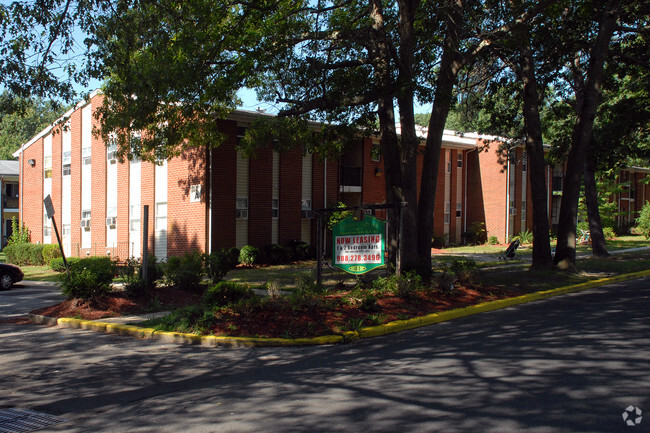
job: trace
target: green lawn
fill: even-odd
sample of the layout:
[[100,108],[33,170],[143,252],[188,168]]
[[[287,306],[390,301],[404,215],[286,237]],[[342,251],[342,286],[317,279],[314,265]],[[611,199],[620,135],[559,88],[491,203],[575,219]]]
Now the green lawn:
[[[604,276],[650,268],[650,252],[646,251],[619,255],[606,259],[597,259],[582,256],[578,258],[578,275],[559,271],[545,271],[539,274],[528,270],[528,263],[526,259],[532,252],[532,245],[522,245],[517,252],[518,260],[508,261],[508,266],[497,266],[506,263],[497,260],[497,256],[504,252],[506,246],[480,245],[476,246],[450,247],[445,249],[443,254],[434,254],[432,261],[434,267],[439,268],[453,261],[461,259],[463,254],[472,254],[482,272],[482,278],[485,283],[507,287],[517,287],[527,290],[534,290],[561,286],[567,283],[579,282],[594,278],[600,275]],[[249,268],[238,268],[228,273],[225,280],[247,283],[254,287],[263,287],[267,282],[276,281],[284,288],[291,290],[296,284],[296,280],[302,275],[307,274],[314,278],[316,267],[315,260],[295,264]],[[650,246],[650,241],[639,235],[630,235],[607,241],[609,251]],[[323,282],[326,287],[332,287],[338,284],[354,284],[358,278],[342,271],[323,266]],[[22,266],[26,280],[41,281],[57,281],[57,273],[44,266]],[[377,275],[385,273],[385,269],[379,269],[360,277],[365,280],[371,279]],[[589,245],[580,245],[577,252],[587,254],[591,252]],[[0,252],[0,263],[5,261],[4,253]]]

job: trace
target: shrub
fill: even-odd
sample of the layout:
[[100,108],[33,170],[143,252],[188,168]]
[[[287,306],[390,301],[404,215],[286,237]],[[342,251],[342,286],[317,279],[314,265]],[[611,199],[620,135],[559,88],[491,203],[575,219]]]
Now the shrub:
[[637,228],[640,232],[646,239],[650,239],[650,202],[646,202],[643,207],[641,211],[639,216],[636,221],[637,225]]
[[31,244],[27,243],[20,243],[18,244],[14,244],[15,250],[15,259],[14,263],[21,266],[30,265],[30,248]]
[[194,332],[198,334],[205,333],[216,320],[212,311],[206,310],[200,306],[188,306],[176,309],[166,316],[160,319],[160,323],[157,328],[168,331],[179,332]]
[[287,263],[289,256],[287,249],[279,245],[275,244],[270,244],[263,247],[261,253],[261,261],[266,264],[277,265]]
[[529,230],[524,230],[526,231],[522,231],[517,235],[512,238],[512,240],[519,240],[521,244],[528,244],[532,243],[533,239],[533,233]]
[[29,245],[28,250],[28,264],[35,266],[42,266],[44,263],[43,259],[43,255],[44,245],[42,244],[25,244]]
[[396,278],[396,284],[395,295],[403,299],[408,299],[414,296],[416,291],[422,288],[422,284],[420,275],[413,271],[409,271]]
[[[353,216],[354,212],[352,210],[339,210],[341,211],[332,212],[329,217],[327,221],[327,227],[329,230],[333,230],[333,227],[341,221],[349,216]],[[347,206],[344,202],[339,202],[336,207],[341,209],[345,209]]]
[[469,229],[463,234],[464,242],[471,245],[477,245],[482,244],[486,242],[487,232],[485,228],[485,222],[476,221],[471,224]]
[[298,240],[294,240],[289,242],[288,246],[289,256],[290,260],[297,261],[303,261],[313,259],[315,256],[315,252],[311,246],[305,242]]
[[230,268],[234,269],[235,268],[236,268],[239,263],[240,250],[236,247],[232,247],[227,250],[227,255],[229,263]]
[[7,245],[2,250],[5,254],[5,258],[7,263],[10,263],[17,264],[16,255],[16,249],[15,245]]
[[116,267],[115,262],[108,257],[89,257],[75,261],[69,262],[70,274],[64,273],[60,274],[62,293],[69,298],[75,298],[87,300],[105,295],[110,292],[110,285],[115,274]]
[[204,305],[211,307],[220,307],[230,305],[253,296],[253,291],[248,286],[233,282],[222,281],[207,289],[203,296],[202,301]]
[[[48,262],[48,265],[53,271],[58,272],[65,272],[65,267],[63,259],[63,257],[55,257]],[[66,260],[69,266],[74,262],[81,260],[80,258],[74,257],[70,257],[66,259]]]
[[167,263],[165,267],[165,276],[171,285],[177,288],[189,291],[199,291],[202,287],[200,283],[203,274],[204,266],[204,262],[202,254],[198,252],[191,252],[181,256],[172,256],[167,259]]
[[499,242],[497,236],[490,236],[488,239],[488,244],[491,245],[497,245]]
[[472,259],[460,259],[462,260],[457,260],[451,263],[449,270],[461,284],[472,283],[478,268],[475,261]]
[[422,281],[420,275],[413,271],[403,273],[400,277],[394,274],[386,277],[380,277],[374,280],[372,284],[373,290],[380,293],[391,293],[395,296],[405,299],[412,297],[416,292],[422,288]]
[[46,246],[45,244],[42,252],[43,262],[45,264],[49,264],[52,259],[57,257],[61,257],[61,252],[59,246],[55,244],[47,244]]
[[[238,258],[237,256],[237,261],[233,261],[231,250],[222,249],[205,256],[205,261],[206,273],[213,283],[217,283],[223,279],[227,272],[235,268],[237,264]],[[237,255],[239,254],[239,250],[237,250]]]
[[245,265],[250,266],[259,261],[261,254],[259,249],[255,247],[250,245],[245,245],[241,250],[239,256],[239,262]]

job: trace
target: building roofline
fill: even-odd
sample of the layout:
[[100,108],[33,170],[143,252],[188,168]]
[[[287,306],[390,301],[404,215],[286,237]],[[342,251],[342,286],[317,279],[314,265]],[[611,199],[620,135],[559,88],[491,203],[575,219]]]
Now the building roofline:
[[71,108],[53,122],[48,126],[42,130],[27,142],[21,145],[21,147],[12,154],[12,156],[18,158],[22,152],[26,150],[29,147],[35,142],[49,133],[56,126],[72,115],[72,113],[88,104],[92,98],[101,93],[101,89],[96,89],[90,93],[87,99],[78,102]]

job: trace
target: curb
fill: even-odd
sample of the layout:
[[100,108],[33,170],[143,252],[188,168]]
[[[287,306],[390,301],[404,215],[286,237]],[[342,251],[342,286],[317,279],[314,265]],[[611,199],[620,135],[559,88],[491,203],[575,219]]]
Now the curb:
[[136,337],[136,338],[157,340],[166,343],[175,343],[194,344],[210,347],[222,346],[239,347],[284,346],[300,346],[347,343],[362,339],[391,334],[485,312],[493,311],[525,303],[571,293],[578,292],[608,284],[650,276],[650,269],[628,274],[594,280],[570,286],[532,293],[516,297],[492,301],[410,319],[390,322],[382,325],[361,328],[357,331],[346,331],[339,335],[329,335],[320,337],[291,339],[283,338],[204,336],[186,333],[159,331],[152,328],[142,328],[137,326],[68,318],[55,318],[31,314],[27,316],[33,323],[72,328],[90,330]]

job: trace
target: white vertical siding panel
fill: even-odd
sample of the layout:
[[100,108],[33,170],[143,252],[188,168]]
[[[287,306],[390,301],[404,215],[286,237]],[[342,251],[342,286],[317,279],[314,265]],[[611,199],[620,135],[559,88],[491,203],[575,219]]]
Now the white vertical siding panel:
[[[167,257],[167,232],[168,228],[167,205],[167,161],[164,161],[162,165],[155,165],[155,211],[155,219],[154,255],[160,260]],[[162,211],[164,208],[164,216]]]
[[[236,176],[236,198],[249,198],[249,159],[245,157],[241,151],[237,151]],[[248,244],[248,218],[238,218],[236,221],[236,247],[240,248]]]
[[140,257],[141,253],[140,249],[141,243],[141,184],[141,164],[140,160],[135,159],[130,162],[129,191],[129,202],[130,206],[129,213],[129,253],[131,257]]
[[[92,188],[91,165],[83,165],[83,157],[85,154],[90,155],[92,132],[92,106],[89,104],[82,109],[82,134],[81,138],[82,144],[82,161],[81,198],[81,212],[88,210],[92,211],[91,207],[92,193]],[[81,232],[81,248],[90,248],[92,245],[91,231],[83,228],[78,228]],[[91,212],[91,219],[93,218]]]

